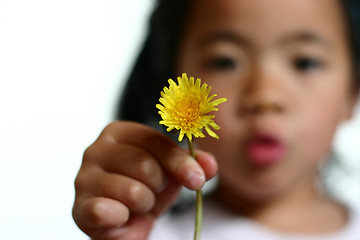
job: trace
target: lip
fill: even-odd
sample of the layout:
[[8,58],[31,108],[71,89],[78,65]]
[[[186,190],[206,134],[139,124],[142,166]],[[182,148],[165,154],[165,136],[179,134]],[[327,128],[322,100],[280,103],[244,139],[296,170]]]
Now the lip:
[[250,139],[246,147],[246,153],[249,158],[250,162],[258,166],[267,166],[275,164],[281,161],[281,160],[285,154],[285,146],[280,140],[273,136],[265,134],[259,134]]

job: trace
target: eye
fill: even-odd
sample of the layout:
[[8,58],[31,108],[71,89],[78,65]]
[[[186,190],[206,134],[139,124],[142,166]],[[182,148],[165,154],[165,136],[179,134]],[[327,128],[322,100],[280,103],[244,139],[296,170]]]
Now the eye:
[[298,57],[300,58],[296,58],[292,63],[292,64],[295,69],[296,70],[302,72],[306,72],[315,70],[319,69],[323,66],[322,62],[314,58],[306,57]]
[[206,64],[206,67],[213,70],[231,70],[235,69],[237,64],[235,60],[229,57],[215,57],[213,58],[208,60]]

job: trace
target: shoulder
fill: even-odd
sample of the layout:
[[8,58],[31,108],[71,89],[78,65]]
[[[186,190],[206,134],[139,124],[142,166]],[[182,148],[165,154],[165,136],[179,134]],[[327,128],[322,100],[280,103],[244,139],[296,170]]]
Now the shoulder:
[[[265,238],[267,232],[262,231],[258,229],[257,225],[247,219],[229,212],[216,202],[209,199],[204,199],[202,232],[201,233],[202,239],[213,240],[223,239],[232,240],[238,239],[238,235],[245,239],[277,239],[275,238]],[[159,219],[155,224],[149,239],[152,240],[166,240],[170,239],[174,240],[193,239],[194,231],[195,208],[192,207],[183,212],[174,214],[169,213]]]
[[360,211],[355,209],[350,209],[349,212],[349,217],[348,224],[344,227],[342,231],[339,232],[339,236],[340,235],[343,237],[341,239],[357,240],[360,239]]
[[173,213],[171,212],[167,213],[158,219],[154,225],[149,240],[166,240],[170,239],[175,240],[192,239],[193,235],[194,221],[195,212],[193,208],[192,208],[180,213]]
[[[172,213],[168,213],[161,217],[155,224],[152,231],[150,236],[150,240],[166,240],[170,239],[175,240],[192,239],[194,234],[195,214],[195,207],[193,203],[183,211]],[[220,225],[224,222],[226,222],[227,217],[224,212],[219,205],[210,199],[204,197],[202,233],[201,231],[202,238],[207,239],[208,231],[212,232],[215,228],[219,229]]]
[[[360,240],[360,211],[352,209],[347,210],[349,214],[348,223],[341,230],[329,235],[312,235],[281,233],[265,227],[251,220],[231,213],[223,208],[218,204],[207,199],[204,203],[204,207],[202,233],[202,239],[215,240],[221,239],[234,240],[240,236],[244,239],[259,240],[257,239],[265,240],[285,239],[318,240],[322,239],[325,240]],[[195,209],[193,207],[181,213],[173,214],[169,213],[159,219],[155,224],[149,240],[166,240],[170,239],[174,240],[193,239]]]

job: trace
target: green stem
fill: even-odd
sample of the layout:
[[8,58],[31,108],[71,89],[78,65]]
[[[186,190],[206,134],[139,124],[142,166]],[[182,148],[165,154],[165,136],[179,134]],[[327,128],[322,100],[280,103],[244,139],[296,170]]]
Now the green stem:
[[[196,208],[195,225],[194,240],[200,240],[201,231],[202,223],[202,214],[203,210],[202,197],[202,193],[201,188],[200,190],[196,190]],[[190,155],[196,160],[195,155],[193,143],[188,139],[188,146],[190,151]]]

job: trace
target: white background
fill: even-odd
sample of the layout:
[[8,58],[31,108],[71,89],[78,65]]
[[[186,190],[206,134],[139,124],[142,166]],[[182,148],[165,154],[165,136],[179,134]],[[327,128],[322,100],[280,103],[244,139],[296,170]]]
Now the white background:
[[[97,136],[103,127],[113,119],[113,114],[121,87],[121,80],[125,78],[137,52],[143,38],[145,25],[154,0],[108,0],[104,1],[76,0],[51,1],[47,0],[0,0],[0,164],[0,239],[9,240],[26,240],[88,239],[74,224],[70,213],[74,196],[73,181],[80,165],[83,151]],[[359,177],[360,153],[359,149],[360,137],[359,118],[357,114],[356,120],[345,125],[335,141],[337,150],[346,157],[346,166],[351,169],[347,177],[335,175],[334,182],[340,189],[344,197],[353,205],[359,207],[360,197]]]
[[0,240],[55,240],[88,239],[73,223],[71,212],[74,195],[73,181],[80,165],[83,151],[97,136],[103,127],[113,119],[113,114],[120,90],[121,81],[126,76],[141,43],[152,0],[109,0],[103,1],[81,0],[0,0],[0,183]]

